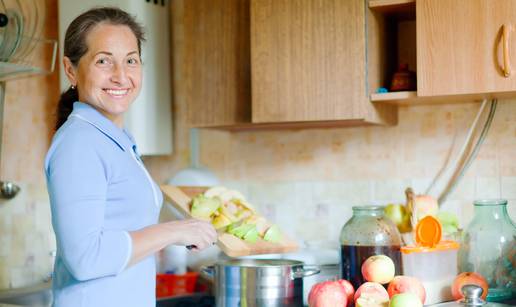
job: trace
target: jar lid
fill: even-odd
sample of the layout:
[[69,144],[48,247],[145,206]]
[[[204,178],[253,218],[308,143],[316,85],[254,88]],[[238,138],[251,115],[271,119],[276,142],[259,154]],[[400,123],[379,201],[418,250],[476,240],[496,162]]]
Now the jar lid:
[[419,253],[430,252],[443,251],[454,250],[459,249],[460,245],[458,242],[449,240],[443,240],[445,241],[441,241],[433,247],[418,246],[414,245],[409,245],[401,247],[400,249],[403,254]]
[[436,246],[441,240],[442,232],[442,227],[440,223],[437,219],[432,216],[428,215],[419,221],[416,227],[415,232],[415,239],[418,245],[422,247],[432,248]]

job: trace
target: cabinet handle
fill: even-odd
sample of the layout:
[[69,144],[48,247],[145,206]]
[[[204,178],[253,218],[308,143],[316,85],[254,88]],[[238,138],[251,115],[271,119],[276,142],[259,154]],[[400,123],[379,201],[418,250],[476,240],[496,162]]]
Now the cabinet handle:
[[505,23],[502,27],[502,34],[503,56],[503,69],[504,77],[508,78],[511,74],[510,58],[509,43],[509,36],[511,28],[511,26],[506,24]]

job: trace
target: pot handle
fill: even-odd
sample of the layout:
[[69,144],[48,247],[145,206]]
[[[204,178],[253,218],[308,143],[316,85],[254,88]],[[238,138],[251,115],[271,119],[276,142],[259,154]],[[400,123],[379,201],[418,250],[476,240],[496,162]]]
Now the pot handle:
[[214,274],[215,270],[214,266],[201,266],[200,270],[200,274],[204,277],[212,282],[214,281]]
[[291,279],[302,278],[314,275],[320,273],[320,268],[317,266],[313,265],[313,266],[306,265],[292,272],[292,274]]

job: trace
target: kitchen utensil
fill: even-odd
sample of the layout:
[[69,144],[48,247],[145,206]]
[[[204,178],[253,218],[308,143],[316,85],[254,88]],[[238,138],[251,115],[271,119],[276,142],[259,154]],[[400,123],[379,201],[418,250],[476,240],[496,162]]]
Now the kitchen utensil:
[[440,304],[431,305],[437,307],[494,307],[509,307],[515,305],[509,305],[497,303],[488,303],[482,300],[481,297],[483,291],[482,288],[476,285],[464,285],[461,290],[464,296],[464,299],[452,302],[448,302]]
[[[298,247],[296,243],[284,234],[280,242],[276,243],[268,242],[261,239],[254,243],[250,243],[242,240],[230,234],[219,232],[217,245],[221,248],[221,250],[229,256],[234,257],[257,254],[280,253],[284,253],[297,250]],[[189,206],[191,198],[178,188],[170,185],[162,185],[161,189],[167,202],[171,203],[184,217],[191,217]]]
[[415,277],[421,281],[426,291],[426,304],[433,304],[452,300],[451,287],[458,272],[457,267],[457,253],[459,246],[458,242],[450,241],[441,241],[441,225],[437,220],[431,216],[427,216],[418,223],[415,229],[415,237],[416,245],[409,245],[401,247],[403,270],[404,275]]
[[499,301],[508,299],[515,296],[516,292],[516,282],[514,278],[516,271],[515,262],[516,264],[516,229],[507,212],[507,201],[502,199],[497,199],[493,200],[478,200],[474,202],[475,212],[473,219],[463,232],[462,243],[459,253],[459,272],[476,272],[482,275],[487,281],[489,285],[489,289],[487,297],[487,301]]
[[294,307],[303,306],[303,278],[314,275],[319,273],[319,268],[303,266],[303,262],[283,259],[236,259],[218,262],[214,267],[205,267],[202,271],[205,275],[212,276],[215,284],[215,291],[216,303],[217,307],[258,306],[276,307],[277,306]]
[[356,290],[364,281],[361,272],[362,263],[371,256],[383,254],[389,257],[394,261],[396,275],[401,275],[401,256],[400,252],[401,238],[398,229],[394,223],[384,216],[384,208],[380,206],[364,206],[362,207],[352,207],[353,213],[351,219],[346,222],[341,231],[340,237],[341,249],[341,268],[342,278],[351,282]]
[[10,199],[14,197],[18,193],[20,189],[19,186],[18,186],[12,182],[8,181],[0,181],[0,193],[2,197],[3,198]]
[[37,43],[37,41],[33,39],[39,35],[42,27],[40,26],[41,16],[42,15],[41,10],[40,1],[34,0],[26,0],[22,1],[17,1],[19,8],[20,14],[23,20],[23,30],[22,37],[20,41],[20,45],[13,56],[13,58],[17,59],[22,61],[29,56],[32,51]]
[[8,22],[6,26],[0,28],[0,61],[4,62],[8,62],[12,57],[19,45],[22,37],[23,29],[23,21],[19,11],[9,8],[2,12],[7,16]]

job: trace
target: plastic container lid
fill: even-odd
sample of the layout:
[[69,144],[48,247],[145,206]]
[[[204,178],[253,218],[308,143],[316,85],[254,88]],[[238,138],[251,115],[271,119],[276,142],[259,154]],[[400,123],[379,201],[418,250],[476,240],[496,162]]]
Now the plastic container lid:
[[405,254],[425,252],[444,251],[454,249],[458,249],[460,245],[454,241],[441,241],[442,233],[442,227],[440,223],[437,219],[432,216],[427,216],[418,222],[415,231],[415,239],[417,243],[417,246],[410,245],[401,247],[401,252]]
[[442,227],[439,221],[435,218],[429,215],[419,221],[416,227],[415,232],[415,238],[418,245],[420,246],[433,248],[441,241],[442,233]]

